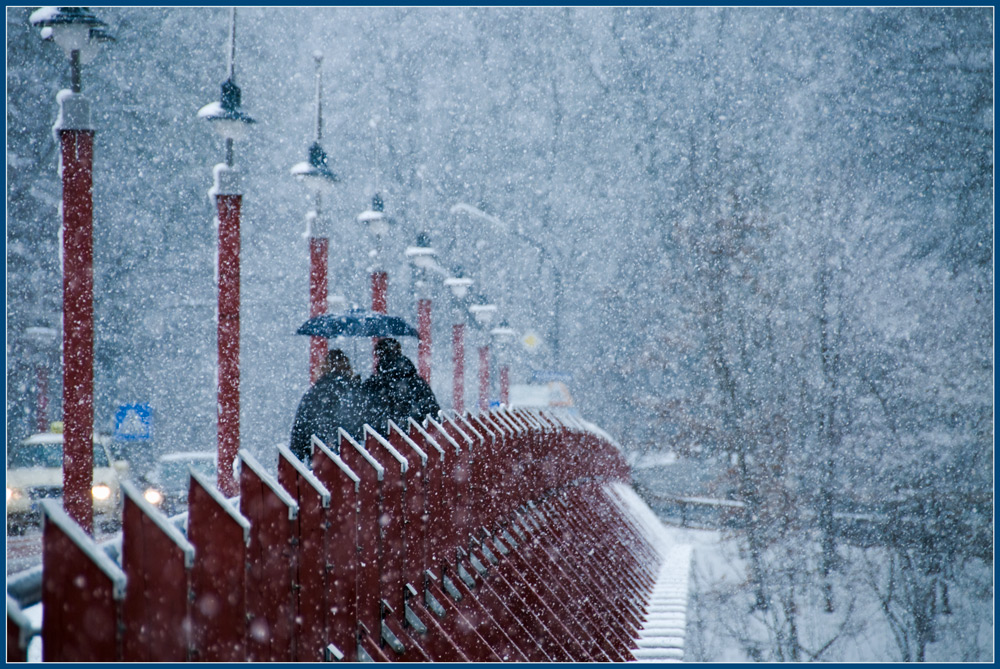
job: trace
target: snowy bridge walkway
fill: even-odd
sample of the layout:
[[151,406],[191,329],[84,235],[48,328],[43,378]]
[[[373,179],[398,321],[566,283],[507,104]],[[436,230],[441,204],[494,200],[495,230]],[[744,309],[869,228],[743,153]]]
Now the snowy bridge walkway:
[[[45,503],[41,587],[41,658],[47,661],[615,661],[682,660],[689,548],[668,542],[663,526],[629,486],[629,470],[617,445],[598,429],[571,416],[539,411],[500,410],[478,415],[452,415],[379,434],[369,428],[362,444],[342,433],[336,451],[315,439],[311,471],[281,446],[276,477],[245,452],[240,452],[240,497],[226,500],[206,479],[192,475],[187,516],[167,520],[127,483],[119,561],[109,557],[55,504]],[[31,622],[8,594],[8,660],[26,659]]]

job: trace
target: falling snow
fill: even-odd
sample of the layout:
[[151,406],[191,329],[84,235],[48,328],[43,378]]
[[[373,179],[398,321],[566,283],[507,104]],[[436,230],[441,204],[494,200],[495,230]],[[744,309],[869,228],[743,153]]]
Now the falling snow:
[[[369,307],[372,263],[388,272],[388,312],[417,323],[416,297],[432,299],[431,388],[445,409],[453,405],[452,325],[466,322],[464,406],[479,404],[478,351],[502,319],[518,336],[493,348],[488,401],[500,400],[499,366],[532,397],[554,381],[566,385],[574,414],[620,445],[632,464],[637,490],[671,527],[667,540],[693,545],[685,659],[708,661],[993,660],[993,12],[988,8],[491,8],[240,8],[235,68],[244,111],[259,121],[234,146],[232,171],[224,165],[225,145],[198,112],[219,111],[219,87],[227,75],[228,7],[106,7],[98,12],[116,37],[81,72],[94,130],[95,430],[111,434],[117,407],[140,402],[154,409],[155,439],[123,448],[137,477],[163,453],[216,448],[217,218],[208,194],[242,189],[240,352],[240,448],[271,470],[309,380],[309,341],[294,330],[309,317],[309,248],[303,230],[329,233],[329,301]],[[66,57],[29,24],[32,8],[7,7],[7,447],[18,443],[61,413],[60,343],[29,337],[29,327],[61,328],[62,263],[57,96],[73,107]],[[319,207],[294,175],[315,138],[315,52],[323,54],[323,148],[337,177]],[[472,278],[472,300],[497,306],[493,326],[480,327],[443,282],[446,275]],[[379,246],[361,219],[379,193],[390,229]],[[427,233],[438,269],[421,275],[405,252]],[[338,340],[362,377],[371,374],[371,344],[361,340]],[[404,339],[404,354],[417,360],[417,340]]]

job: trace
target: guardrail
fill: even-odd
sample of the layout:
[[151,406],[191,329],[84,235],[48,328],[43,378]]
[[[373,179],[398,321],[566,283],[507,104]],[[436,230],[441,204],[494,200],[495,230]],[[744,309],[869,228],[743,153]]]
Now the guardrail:
[[[276,476],[241,450],[238,498],[225,499],[209,480],[192,473],[185,532],[145,501],[136,489],[126,483],[120,563],[109,557],[55,504],[44,505],[41,638],[44,661],[308,661],[341,660],[457,661],[614,661],[631,659],[645,601],[663,559],[638,522],[624,511],[606,484],[630,480],[620,449],[604,434],[572,416],[544,411],[502,409],[479,415],[446,415],[379,434],[367,426],[361,444],[342,431],[337,445],[314,440],[311,470],[280,446]],[[26,659],[25,618],[8,596],[8,660]]]

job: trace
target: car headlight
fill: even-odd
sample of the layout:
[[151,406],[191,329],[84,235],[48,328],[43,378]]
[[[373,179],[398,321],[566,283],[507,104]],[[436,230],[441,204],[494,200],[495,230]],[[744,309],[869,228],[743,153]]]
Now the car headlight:
[[149,488],[144,492],[143,496],[146,501],[153,505],[160,505],[163,501],[163,496],[160,491],[154,488]]
[[109,499],[111,495],[111,489],[107,485],[99,484],[92,487],[92,494],[95,499],[101,501]]
[[9,504],[11,501],[20,499],[23,495],[22,491],[16,488],[6,487],[6,500]]

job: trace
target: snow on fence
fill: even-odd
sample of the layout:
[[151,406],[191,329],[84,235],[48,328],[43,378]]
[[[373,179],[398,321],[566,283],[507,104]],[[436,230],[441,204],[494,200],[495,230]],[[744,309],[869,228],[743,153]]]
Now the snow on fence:
[[[379,434],[367,427],[360,443],[341,431],[338,445],[315,440],[310,470],[280,446],[276,476],[245,452],[239,453],[239,498],[225,499],[207,479],[191,474],[186,531],[182,531],[126,484],[120,564],[106,555],[55,503],[44,507],[42,590],[42,660],[49,661],[633,661],[639,633],[647,619],[645,607],[669,554],[650,525],[650,509],[622,503],[630,473],[619,448],[604,435],[569,417],[539,410],[501,409],[478,415],[446,415]],[[8,596],[8,660],[26,659],[26,620],[18,605]]]

